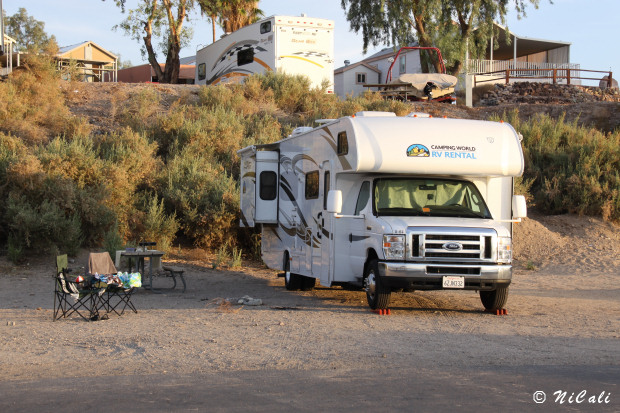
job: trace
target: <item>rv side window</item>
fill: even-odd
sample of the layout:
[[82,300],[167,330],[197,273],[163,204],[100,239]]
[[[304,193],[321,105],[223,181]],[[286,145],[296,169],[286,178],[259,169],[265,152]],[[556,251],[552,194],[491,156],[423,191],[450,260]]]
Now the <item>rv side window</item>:
[[324,175],[324,196],[323,209],[326,210],[327,208],[327,201],[328,193],[330,189],[330,172],[326,171]]
[[260,27],[260,33],[263,34],[270,32],[271,32],[271,23],[270,21],[268,22],[262,23]]
[[348,143],[346,131],[342,131],[344,132],[339,132],[337,136],[337,154],[340,155],[344,155],[348,154]]
[[357,201],[354,215],[359,215],[360,213],[366,206],[370,197],[370,182],[366,181],[362,183],[358,197]]
[[259,195],[261,200],[265,200],[267,201],[276,199],[277,193],[277,176],[275,172],[271,171],[263,171],[260,175],[260,182]]
[[254,49],[252,48],[247,48],[249,49],[242,50],[237,53],[237,65],[240,66],[252,63],[254,60]]
[[319,194],[319,171],[314,171],[307,174],[306,173],[305,190],[305,199],[314,199],[318,198]]
[[204,63],[202,63],[198,65],[198,76],[199,80],[204,80],[206,77],[206,64]]

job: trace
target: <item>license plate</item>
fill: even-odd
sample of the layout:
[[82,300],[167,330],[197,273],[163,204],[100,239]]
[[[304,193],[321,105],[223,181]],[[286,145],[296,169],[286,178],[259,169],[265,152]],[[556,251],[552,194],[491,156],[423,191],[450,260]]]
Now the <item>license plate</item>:
[[443,279],[443,288],[459,289],[463,289],[465,285],[465,282],[464,277],[458,276],[444,276]]

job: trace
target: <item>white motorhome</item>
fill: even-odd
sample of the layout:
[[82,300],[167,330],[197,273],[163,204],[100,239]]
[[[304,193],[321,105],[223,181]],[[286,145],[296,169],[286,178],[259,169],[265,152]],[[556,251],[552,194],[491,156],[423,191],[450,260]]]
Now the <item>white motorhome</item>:
[[320,87],[325,79],[330,84],[326,93],[333,93],[334,74],[334,21],[318,18],[283,16],[272,16],[251,25],[244,27],[197,51],[195,84],[215,84],[229,82],[237,82],[252,74],[268,71],[278,71],[293,75],[306,75],[310,80],[313,87]]
[[318,279],[323,286],[344,285],[364,286],[371,309],[382,309],[388,307],[391,292],[402,289],[406,291],[448,289],[478,290],[485,309],[498,310],[505,306],[512,275],[512,223],[526,216],[524,196],[513,195],[513,178],[522,174],[524,166],[520,137],[508,123],[436,118],[420,113],[401,118],[386,112],[361,112],[353,116],[330,121],[317,128],[301,128],[287,138],[273,144],[250,146],[241,150],[240,225],[246,227],[262,226],[262,258],[269,267],[284,271],[286,289],[312,289]]

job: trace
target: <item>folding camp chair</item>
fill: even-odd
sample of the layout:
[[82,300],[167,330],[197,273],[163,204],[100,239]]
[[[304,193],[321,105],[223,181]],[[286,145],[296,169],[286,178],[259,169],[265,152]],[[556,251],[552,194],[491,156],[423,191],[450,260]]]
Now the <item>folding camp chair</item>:
[[68,259],[66,254],[56,257],[56,267],[53,322],[60,318],[67,318],[75,313],[87,321],[98,319],[98,298],[97,290],[92,289],[89,285],[86,286],[82,283],[70,280],[67,274],[71,271],[68,267]]
[[107,280],[118,273],[110,256],[106,251],[101,253],[90,253],[88,263],[88,274],[93,280],[95,287],[100,287],[105,288],[100,295],[98,306],[103,309],[108,313],[113,312],[120,316],[124,313],[125,309],[129,307],[136,314],[137,310],[131,300],[135,288],[126,288],[121,284],[116,284],[95,279],[95,275],[105,275]]

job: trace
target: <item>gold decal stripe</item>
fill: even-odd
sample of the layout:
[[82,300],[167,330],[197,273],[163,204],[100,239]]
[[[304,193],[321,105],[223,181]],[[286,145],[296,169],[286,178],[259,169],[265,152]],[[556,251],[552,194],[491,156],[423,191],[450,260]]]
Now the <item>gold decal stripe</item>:
[[254,60],[254,61],[258,63],[262,66],[266,68],[267,70],[272,71],[273,71],[273,69],[263,61],[255,57]]
[[308,59],[302,57],[296,56],[284,55],[286,56],[280,56],[283,58],[292,58],[302,60],[316,65],[320,67],[320,68],[324,68],[325,67],[315,62]]

